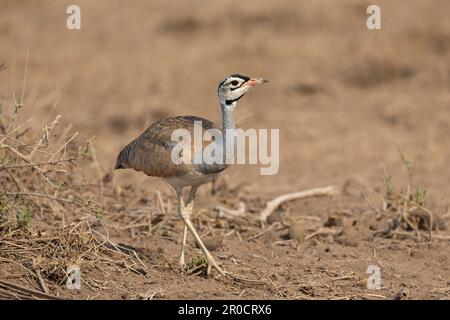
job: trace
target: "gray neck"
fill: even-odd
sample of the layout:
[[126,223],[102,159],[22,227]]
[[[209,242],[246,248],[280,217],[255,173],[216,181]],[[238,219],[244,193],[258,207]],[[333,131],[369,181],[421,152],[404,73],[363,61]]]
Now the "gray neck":
[[224,158],[227,163],[233,163],[229,161],[234,161],[236,142],[235,131],[234,112],[236,105],[236,100],[230,104],[228,104],[224,101],[220,101],[222,120],[222,126],[223,144],[225,148],[224,153]]

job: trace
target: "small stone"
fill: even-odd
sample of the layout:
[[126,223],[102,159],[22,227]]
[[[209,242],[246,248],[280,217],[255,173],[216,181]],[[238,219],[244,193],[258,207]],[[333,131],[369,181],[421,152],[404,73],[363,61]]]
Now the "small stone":
[[404,300],[409,299],[410,295],[410,290],[406,288],[403,288],[397,292],[393,297],[393,300]]
[[280,213],[278,212],[274,212],[272,213],[268,216],[266,220],[268,224],[272,224],[276,222],[281,222],[282,219]]
[[303,239],[305,237],[306,231],[307,228],[301,223],[299,222],[297,222],[290,226],[290,227],[288,231],[288,235],[289,239],[299,240],[299,241]]
[[358,243],[356,241],[352,240],[349,238],[345,236],[339,236],[334,239],[335,242],[340,245],[352,247],[357,247],[358,245]]
[[209,236],[211,237],[206,237],[202,240],[203,242],[203,243],[208,250],[213,251],[217,250],[222,244],[223,243],[223,239],[221,237],[217,236]]
[[326,221],[325,220],[324,227],[342,227],[343,225],[343,219],[334,215],[330,215]]
[[439,231],[443,231],[447,230],[447,222],[443,219],[441,217],[437,217],[433,224],[434,229],[435,229]]
[[240,230],[245,228],[250,223],[247,220],[241,217],[235,217],[231,223],[234,226],[238,229]]

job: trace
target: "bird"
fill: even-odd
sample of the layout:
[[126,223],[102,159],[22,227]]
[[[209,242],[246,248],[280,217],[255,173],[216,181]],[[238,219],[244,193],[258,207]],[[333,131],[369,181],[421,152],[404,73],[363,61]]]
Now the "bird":
[[[185,250],[187,235],[189,231],[206,258],[207,264],[207,275],[210,275],[211,268],[216,269],[223,277],[227,273],[221,268],[203,243],[190,219],[198,187],[212,181],[229,166],[230,162],[225,160],[234,157],[236,137],[232,133],[236,129],[234,115],[238,101],[252,88],[268,81],[262,78],[252,78],[239,74],[233,74],[224,78],[219,84],[217,91],[219,99],[222,122],[219,129],[213,122],[200,117],[188,115],[162,118],[151,125],[139,136],[123,148],[116,158],[115,170],[124,169],[132,169],[153,177],[160,177],[172,187],[175,192],[177,200],[177,214],[184,223],[181,241],[181,249],[179,259],[179,264],[182,269],[186,269],[185,256]],[[180,163],[173,160],[174,149],[178,144],[172,140],[172,133],[178,129],[187,130],[190,134],[194,132],[195,123],[201,123],[202,132],[209,130],[218,130],[221,134],[220,139],[213,140],[223,151],[223,160],[210,163],[190,161]],[[189,189],[188,197],[184,200],[183,191]]]

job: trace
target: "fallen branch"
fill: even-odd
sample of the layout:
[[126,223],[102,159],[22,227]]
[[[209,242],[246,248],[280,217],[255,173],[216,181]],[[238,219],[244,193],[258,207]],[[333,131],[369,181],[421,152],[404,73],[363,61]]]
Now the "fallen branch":
[[[422,233],[421,236],[427,238],[427,240],[433,239],[445,241],[450,241],[450,236],[440,235],[432,234],[430,239],[430,234],[424,233]],[[387,236],[395,236],[393,235],[409,237],[413,238],[417,238],[417,234],[415,232],[397,231],[393,231]]]
[[310,234],[303,239],[303,241],[306,241],[316,236],[323,235],[338,235],[342,232],[342,228],[331,228],[321,227],[316,231]]
[[0,280],[0,288],[2,288],[5,290],[11,290],[20,294],[31,295],[29,296],[36,297],[42,299],[44,299],[62,300],[61,298],[38,291],[20,286],[20,285],[15,284],[2,280]]
[[228,216],[237,217],[241,217],[243,218],[247,216],[246,214],[246,210],[245,205],[243,202],[240,202],[237,210],[229,208],[219,205],[215,207],[215,211],[216,209],[218,212],[218,217],[220,218]]
[[250,241],[258,238],[264,235],[274,229],[281,226],[281,224],[282,223],[276,222],[272,224],[267,228],[261,232],[252,236],[247,239],[247,241]]
[[47,294],[49,293],[48,289],[43,278],[42,277],[38,267],[34,267],[34,270],[40,286],[44,293]]
[[0,166],[0,171],[3,170],[32,167],[47,165],[56,165],[63,162],[67,162],[71,163],[74,161],[78,160],[78,158],[76,157],[73,157],[69,158],[44,162],[38,162],[34,163],[24,164],[6,166]]
[[267,217],[271,214],[282,204],[290,201],[312,197],[323,196],[329,196],[334,195],[338,193],[332,185],[328,187],[311,189],[298,192],[290,193],[278,196],[267,203],[265,208],[260,214],[259,218],[262,222],[266,222]]
[[45,194],[32,192],[7,192],[3,194],[5,195],[12,196],[19,196],[45,198],[56,201],[68,203],[76,205],[83,207],[83,204],[76,201],[65,198],[62,198]]

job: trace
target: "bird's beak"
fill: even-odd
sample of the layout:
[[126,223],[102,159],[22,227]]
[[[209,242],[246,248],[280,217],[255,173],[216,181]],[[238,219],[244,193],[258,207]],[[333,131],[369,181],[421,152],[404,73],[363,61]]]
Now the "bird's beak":
[[246,84],[251,87],[256,86],[256,85],[269,82],[270,81],[260,78],[252,78],[248,80]]

